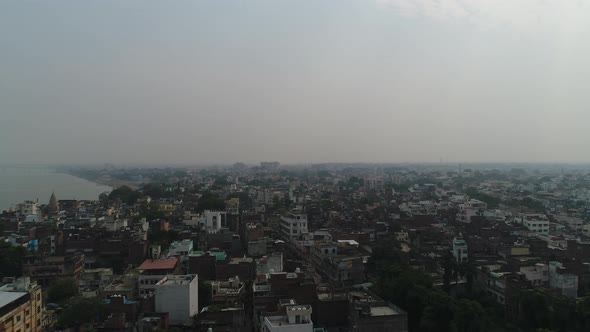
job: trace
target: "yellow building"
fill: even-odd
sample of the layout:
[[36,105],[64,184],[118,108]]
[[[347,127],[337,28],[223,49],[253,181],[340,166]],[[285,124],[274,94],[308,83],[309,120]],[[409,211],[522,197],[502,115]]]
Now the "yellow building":
[[161,212],[172,212],[176,210],[176,205],[172,204],[162,203],[163,204],[159,204],[159,206],[158,210]]
[[43,330],[42,324],[43,320],[43,316],[42,293],[41,288],[36,282],[32,282],[29,277],[23,277],[16,280],[12,280],[0,288],[0,332],[39,332]]

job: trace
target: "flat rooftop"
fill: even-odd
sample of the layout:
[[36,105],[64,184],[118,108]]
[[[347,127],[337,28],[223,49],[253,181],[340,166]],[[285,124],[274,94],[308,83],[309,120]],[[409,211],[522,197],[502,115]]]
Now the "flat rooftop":
[[1,308],[22,297],[28,294],[27,292],[20,292],[4,291],[0,291],[0,308]]
[[388,316],[397,315],[401,313],[399,312],[393,308],[388,306],[376,306],[370,308],[370,312],[371,316]]

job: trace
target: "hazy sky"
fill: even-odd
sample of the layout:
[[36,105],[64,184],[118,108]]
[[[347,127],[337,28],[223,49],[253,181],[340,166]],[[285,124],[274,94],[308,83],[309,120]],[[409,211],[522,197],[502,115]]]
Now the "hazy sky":
[[256,162],[276,159],[284,163],[368,161],[373,162],[437,161],[545,161],[590,162],[590,0],[305,0],[232,1],[228,0],[156,1],[46,1],[4,0],[0,2],[0,163],[154,163],[163,164]]

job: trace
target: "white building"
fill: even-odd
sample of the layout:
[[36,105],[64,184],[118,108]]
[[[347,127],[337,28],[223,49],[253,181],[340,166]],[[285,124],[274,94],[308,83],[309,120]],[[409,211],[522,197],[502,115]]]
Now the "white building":
[[547,287],[549,278],[549,268],[546,264],[538,263],[531,266],[521,266],[520,271],[525,275],[526,279],[530,281],[533,287]]
[[197,275],[175,275],[166,277],[156,284],[155,291],[155,308],[156,312],[169,312],[170,325],[192,325],[192,317],[198,313],[198,279]]
[[40,210],[39,208],[39,204],[36,200],[35,202],[31,201],[24,201],[24,202],[17,204],[15,209],[17,213],[23,216],[31,215],[35,215],[39,214]]
[[549,235],[549,221],[546,215],[542,214],[519,214],[516,220],[532,232],[544,235]]
[[281,216],[281,220],[280,224],[281,228],[281,232],[286,239],[293,241],[303,235],[304,236],[308,235],[307,216],[303,214],[292,214],[292,213],[285,216]]
[[467,262],[468,260],[468,248],[466,243],[464,239],[460,238],[454,238],[453,240],[453,244],[452,248],[453,252],[453,255],[455,259],[458,263]]
[[578,286],[578,276],[570,273],[563,267],[562,263],[555,261],[551,261],[549,264],[549,287],[555,289],[561,290],[561,294],[568,297],[573,298],[577,298]]
[[155,292],[156,284],[166,277],[177,273],[179,265],[177,258],[168,258],[166,259],[147,259],[138,267],[139,273],[138,284],[139,282],[139,295],[144,296]]
[[202,217],[199,220],[199,225],[209,233],[218,233],[221,229],[223,227],[223,223],[225,218],[225,212],[205,210]]
[[257,191],[256,199],[256,203],[259,204],[273,205],[273,194],[269,189],[265,189],[263,190]]
[[487,204],[481,201],[475,199],[471,199],[461,204],[458,205],[459,211],[457,214],[457,220],[467,223],[471,223],[471,217],[483,215],[483,213],[487,208]]
[[279,313],[272,313],[261,317],[262,321],[262,326],[261,331],[264,332],[276,331],[295,332],[313,332],[313,323],[311,319],[312,308],[311,305],[299,305],[293,300],[281,300],[279,303]]

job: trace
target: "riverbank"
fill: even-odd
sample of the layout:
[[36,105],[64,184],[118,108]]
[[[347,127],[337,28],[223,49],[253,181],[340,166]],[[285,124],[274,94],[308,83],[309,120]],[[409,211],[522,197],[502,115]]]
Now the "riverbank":
[[140,187],[141,183],[133,181],[126,181],[118,179],[113,178],[109,176],[102,176],[93,178],[83,177],[77,174],[66,173],[66,174],[95,183],[96,184],[109,187],[113,189],[118,188],[122,186],[127,186],[135,190]]
[[0,211],[8,209],[23,201],[38,201],[44,204],[48,202],[51,195],[54,191],[58,199],[96,200],[101,193],[111,191],[113,187],[108,183],[100,183],[62,172],[56,172],[55,169],[47,168],[2,168],[0,171]]

